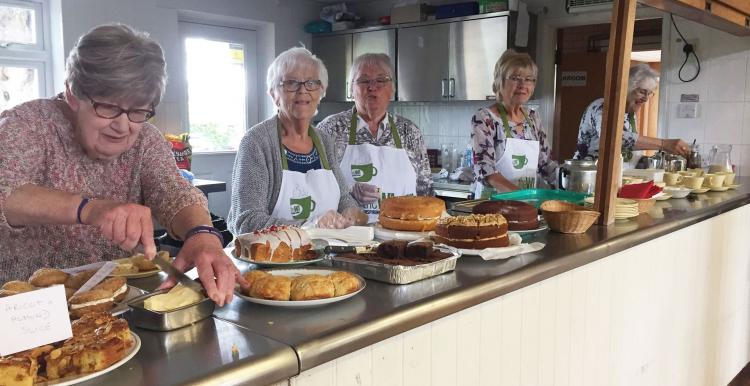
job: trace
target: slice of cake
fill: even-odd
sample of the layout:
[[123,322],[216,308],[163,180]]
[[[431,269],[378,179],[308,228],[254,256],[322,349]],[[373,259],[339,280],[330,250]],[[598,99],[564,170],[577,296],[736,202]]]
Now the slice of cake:
[[311,251],[312,246],[310,238],[307,232],[297,227],[287,226],[271,226],[271,227],[251,233],[240,235],[235,238],[235,248],[234,253],[235,257],[241,257],[255,261],[280,262],[285,262],[310,259],[315,255]]

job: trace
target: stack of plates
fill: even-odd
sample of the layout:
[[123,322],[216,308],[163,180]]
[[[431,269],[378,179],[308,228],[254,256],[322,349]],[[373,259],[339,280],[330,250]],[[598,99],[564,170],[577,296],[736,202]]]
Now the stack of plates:
[[[630,199],[620,198],[618,196],[615,211],[615,220],[627,219],[637,217],[639,213],[638,208],[638,202],[634,200]],[[594,202],[594,197],[586,197],[585,202],[586,206],[592,206]]]

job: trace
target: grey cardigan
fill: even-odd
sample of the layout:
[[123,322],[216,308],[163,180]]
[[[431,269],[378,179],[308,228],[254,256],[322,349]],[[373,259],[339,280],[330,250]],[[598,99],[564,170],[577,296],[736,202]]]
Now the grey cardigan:
[[[250,232],[276,224],[285,224],[300,225],[302,221],[279,219],[271,216],[280,192],[282,181],[282,169],[279,137],[277,131],[277,115],[270,118],[249,129],[240,142],[233,169],[231,195],[231,204],[227,219],[228,229],[236,235]],[[325,153],[339,186],[341,197],[339,203],[338,211],[358,205],[349,193],[349,188],[342,176],[339,167],[340,160],[335,158],[333,140],[327,135],[316,130],[325,149]]]

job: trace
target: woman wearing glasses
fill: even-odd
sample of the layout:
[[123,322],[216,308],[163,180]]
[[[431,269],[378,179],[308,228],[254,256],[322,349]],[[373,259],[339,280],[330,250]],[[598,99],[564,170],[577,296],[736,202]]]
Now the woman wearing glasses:
[[487,197],[493,190],[501,192],[537,187],[537,175],[553,187],[557,163],[550,159],[546,133],[536,112],[523,107],[534,92],[537,76],[537,66],[527,53],[518,53],[509,49],[504,52],[496,63],[492,88],[496,96],[496,101],[493,105],[479,109],[472,118],[472,139],[474,159],[474,171],[476,180],[475,197]]
[[98,261],[132,255],[136,246],[141,245],[148,258],[155,255],[152,215],[174,236],[185,241],[173,265],[183,270],[197,266],[200,278],[210,297],[220,305],[231,299],[236,280],[244,282],[235,266],[222,250],[221,234],[209,226],[211,221],[204,195],[182,178],[177,168],[169,145],[157,128],[146,121],[154,115],[166,83],[165,61],[161,47],[147,35],[120,24],[98,26],[80,38],[67,58],[67,74],[64,93],[56,98],[31,101],[5,111],[0,116],[0,226],[0,280],[25,279],[40,267],[68,268]]
[[327,70],[321,61],[304,48],[294,47],[280,54],[269,67],[267,75],[268,91],[277,108],[277,114],[248,130],[241,141],[235,160],[232,181],[231,206],[227,220],[230,230],[236,234],[248,233],[276,224],[301,224],[308,221],[320,227],[341,228],[355,224],[362,213],[356,208],[356,202],[347,194],[330,138],[315,131],[310,124],[328,84]]
[[341,161],[341,170],[351,189],[351,194],[359,203],[371,222],[377,221],[379,210],[379,198],[384,197],[410,195],[432,195],[429,163],[422,134],[418,127],[408,119],[387,113],[387,108],[394,94],[393,73],[390,58],[384,54],[367,53],[357,57],[352,65],[348,84],[355,103],[353,108],[327,117],[318,125],[318,129],[333,136],[335,144],[335,154]]
[[[641,155],[641,150],[661,150],[684,156],[689,155],[689,145],[680,139],[665,139],[640,135],[636,126],[636,114],[643,104],[647,102],[658,85],[659,78],[658,73],[643,63],[631,67],[629,72],[628,91],[626,102],[621,150],[623,158],[626,164],[625,168],[634,168]],[[588,157],[596,159],[598,155],[604,99],[600,98],[591,103],[583,114],[579,128],[577,150],[574,156],[575,159],[583,159]]]

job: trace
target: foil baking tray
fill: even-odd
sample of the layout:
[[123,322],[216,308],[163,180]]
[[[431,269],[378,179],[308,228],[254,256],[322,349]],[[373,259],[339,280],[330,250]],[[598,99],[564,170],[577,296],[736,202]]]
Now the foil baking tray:
[[131,311],[125,314],[125,318],[133,324],[139,327],[151,330],[160,331],[168,331],[177,329],[195,323],[212,315],[215,308],[215,304],[210,298],[205,297],[197,303],[166,312],[160,312],[148,310],[144,306],[144,301],[149,297],[168,292],[168,289],[163,289],[139,297],[128,302]]
[[406,284],[432,277],[455,270],[457,260],[462,254],[455,248],[443,245],[435,245],[435,248],[452,254],[452,256],[433,262],[411,266],[397,265],[391,265],[378,262],[354,259],[335,255],[331,256],[332,265],[357,274],[365,278],[384,282],[392,284]]

